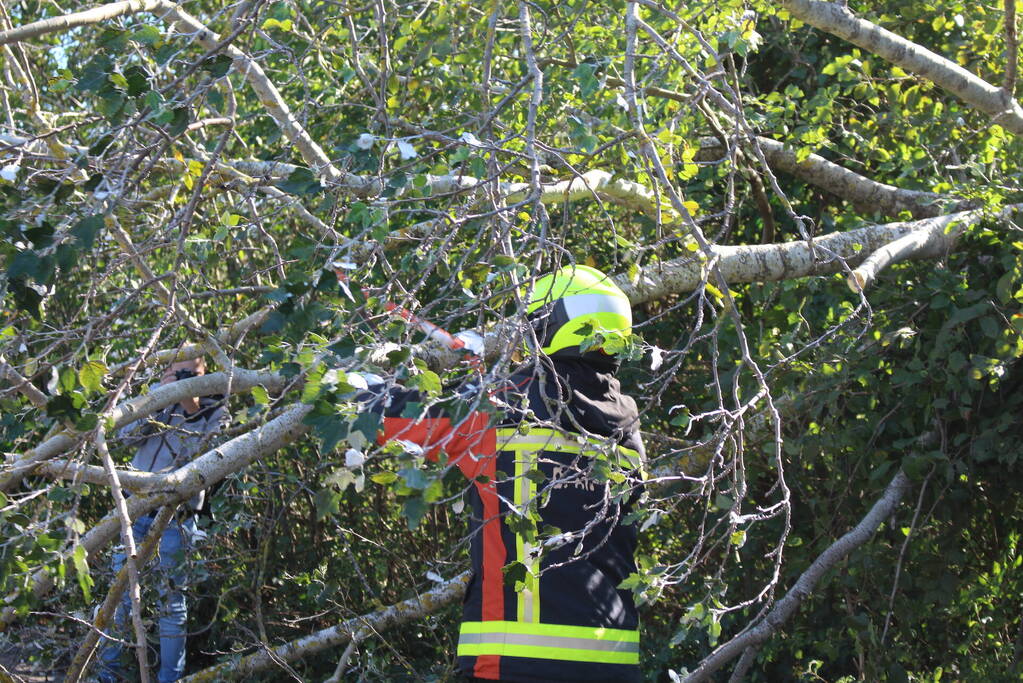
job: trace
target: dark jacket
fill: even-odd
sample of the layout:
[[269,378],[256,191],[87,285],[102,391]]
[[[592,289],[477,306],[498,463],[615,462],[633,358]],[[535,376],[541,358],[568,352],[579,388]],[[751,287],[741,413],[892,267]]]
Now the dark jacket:
[[373,405],[384,415],[381,439],[405,439],[444,453],[475,484],[470,488],[472,577],[465,597],[458,651],[458,667],[466,676],[507,681],[640,681],[638,619],[631,592],[617,586],[635,570],[636,526],[623,522],[638,494],[643,450],[635,401],[621,393],[613,363],[566,359],[544,359],[546,366],[522,368],[481,401],[481,408],[459,416],[433,407],[426,416],[410,416],[410,403],[423,401],[417,392],[393,388]]

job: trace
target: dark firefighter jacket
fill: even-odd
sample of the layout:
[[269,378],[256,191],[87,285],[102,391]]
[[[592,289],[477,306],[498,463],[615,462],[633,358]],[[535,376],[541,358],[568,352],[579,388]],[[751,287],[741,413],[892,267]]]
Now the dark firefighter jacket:
[[[422,414],[413,403],[424,401],[417,392],[396,388],[376,398],[372,408],[384,414],[380,440],[401,439],[423,445],[432,459],[442,450],[470,481],[472,578],[466,592],[457,653],[460,671],[468,677],[517,682],[564,681],[640,681],[638,617],[631,593],[617,588],[635,569],[636,527],[623,521],[639,492],[639,474],[644,456],[635,401],[621,393],[613,362],[606,360],[550,359],[542,366],[520,370],[477,405],[479,410],[444,411],[434,407]],[[612,497],[610,479],[623,480],[635,484],[629,494]],[[502,567],[518,569],[506,580]],[[533,530],[547,530],[541,537]]]

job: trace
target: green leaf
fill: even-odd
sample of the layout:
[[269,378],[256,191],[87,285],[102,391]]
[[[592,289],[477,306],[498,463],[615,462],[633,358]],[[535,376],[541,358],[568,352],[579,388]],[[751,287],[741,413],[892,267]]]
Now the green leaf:
[[161,31],[156,26],[147,25],[136,30],[130,35],[130,39],[145,45],[153,45],[161,39]]
[[214,79],[220,78],[226,75],[230,70],[234,60],[229,56],[225,54],[221,54],[207,59],[203,64],[202,68],[210,73]]
[[95,584],[90,574],[87,559],[88,554],[86,549],[83,545],[79,544],[75,546],[72,555],[72,560],[76,573],[79,585],[86,602],[91,602],[91,587]]
[[375,443],[381,424],[381,416],[377,413],[370,411],[364,411],[356,418],[352,424],[351,429],[362,434],[368,443]]
[[111,70],[111,61],[109,57],[105,55],[97,55],[90,60],[79,72],[75,89],[81,92],[88,92],[97,90],[107,84],[107,77]]
[[298,167],[286,179],[276,183],[276,187],[281,190],[290,194],[299,195],[306,195],[315,194],[323,190],[323,186],[319,182],[310,169],[303,167]]
[[88,413],[75,420],[75,429],[82,432],[87,432],[93,430],[98,424],[99,416],[95,413]]
[[39,282],[41,259],[36,251],[28,249],[17,253],[8,266],[7,275],[9,280],[32,278]]
[[412,489],[419,490],[425,489],[429,484],[429,480],[426,474],[423,470],[412,467],[401,469],[398,473],[404,481],[405,485]]
[[518,584],[525,583],[528,575],[528,570],[522,562],[514,561],[502,567],[502,571],[505,585],[514,587]]
[[265,406],[269,404],[269,397],[265,388],[259,385],[255,385],[252,390],[253,397],[257,404]]
[[150,91],[149,76],[148,72],[141,66],[135,65],[130,67],[125,71],[124,76],[125,86],[128,96],[133,97],[137,97]]
[[168,127],[166,131],[171,137],[175,137],[183,133],[191,122],[190,108],[186,106],[173,109]]
[[70,230],[70,234],[73,235],[85,250],[91,250],[97,233],[104,225],[103,215],[98,214],[94,214],[79,220],[74,227]]
[[102,386],[102,379],[108,372],[107,366],[101,362],[97,361],[88,361],[78,370],[78,379],[82,386],[92,393],[100,390]]
[[426,512],[428,508],[428,504],[421,498],[417,497],[412,497],[405,500],[402,513],[406,519],[409,530],[415,530],[418,526]]
[[585,99],[589,99],[600,90],[600,82],[595,76],[596,64],[582,62],[573,70],[572,75],[575,79],[580,90],[580,95]]
[[431,396],[436,396],[441,392],[442,386],[440,378],[435,372],[428,370],[424,370],[419,374],[411,378],[408,383],[411,387],[419,389]]
[[74,391],[78,384],[77,374],[71,367],[65,367],[59,372],[58,381],[58,385],[62,393],[69,394]]
[[685,428],[689,425],[691,418],[690,411],[686,408],[684,408],[676,414],[670,421],[671,425]]
[[321,390],[322,379],[326,371],[326,366],[322,364],[313,369],[308,373],[307,378],[302,390],[301,399],[302,403],[313,403],[319,397]]
[[370,476],[370,479],[375,483],[382,485],[389,485],[398,479],[398,475],[391,471],[381,471]]
[[75,407],[73,398],[69,395],[62,394],[51,398],[47,403],[46,412],[49,417],[60,420],[65,419],[76,419],[80,413],[79,409]]
[[8,288],[15,301],[16,307],[20,310],[27,312],[36,320],[40,320],[42,316],[42,308],[43,296],[33,287],[19,279],[9,281]]
[[339,505],[343,495],[331,487],[327,487],[318,491],[314,496],[314,503],[316,510],[316,516],[317,520],[321,520],[327,517],[338,514],[340,509]]
[[312,413],[303,418],[303,423],[311,426],[313,434],[321,440],[321,451],[325,453],[333,451],[339,442],[347,437],[349,432],[349,422],[338,414],[324,414]]

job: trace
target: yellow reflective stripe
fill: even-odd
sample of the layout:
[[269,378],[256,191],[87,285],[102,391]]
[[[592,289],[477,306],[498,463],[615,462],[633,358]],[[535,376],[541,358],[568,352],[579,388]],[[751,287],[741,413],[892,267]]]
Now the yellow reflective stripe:
[[639,630],[629,630],[532,623],[489,621],[484,622],[466,622],[461,625],[457,654],[463,656],[493,655],[604,663],[639,664]]
[[460,634],[473,634],[501,632],[505,633],[531,635],[545,637],[565,637],[630,642],[639,642],[639,630],[616,629],[605,627],[592,627],[547,623],[535,623],[529,624],[506,621],[466,621],[460,625]]
[[[532,546],[526,542],[522,535],[516,534],[516,557],[526,568],[526,575],[523,588],[517,595],[517,619],[521,622],[531,622],[535,623],[539,621],[539,589],[538,570],[535,559],[531,556]],[[526,475],[534,466],[533,453],[526,453],[514,461],[515,471],[515,483],[513,497],[516,508],[526,513],[528,505],[536,496],[536,485]]]
[[[570,453],[579,453],[592,457],[606,453],[593,440],[587,439],[581,442],[567,437],[557,430],[546,428],[531,428],[524,434],[513,428],[498,428],[497,433],[497,451],[534,451],[546,450]],[[643,466],[638,451],[622,446],[616,446],[617,454],[636,470]]]
[[611,664],[639,665],[639,652],[621,652],[540,646],[536,645],[519,645],[503,643],[483,643],[467,644],[459,643],[457,650],[457,656],[472,656],[493,655],[509,657],[516,657]]

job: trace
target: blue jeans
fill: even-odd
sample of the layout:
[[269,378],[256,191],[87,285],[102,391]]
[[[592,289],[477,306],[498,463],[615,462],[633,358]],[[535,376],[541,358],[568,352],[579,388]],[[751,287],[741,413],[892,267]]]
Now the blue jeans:
[[[196,529],[194,517],[190,517],[183,522],[172,521],[165,530],[160,541],[159,556],[159,579],[160,613],[159,621],[160,655],[159,683],[171,683],[183,677],[186,663],[186,629],[187,613],[185,591],[187,589],[186,553]],[[104,683],[114,683],[125,679],[122,661],[124,654],[122,645],[107,641],[101,650],[99,680]],[[133,643],[133,630],[129,627],[131,607],[129,590],[125,590],[121,604],[115,612],[115,631],[125,640]],[[151,513],[135,521],[132,527],[136,546],[140,546],[153,521]],[[125,563],[124,552],[115,552],[113,557],[112,570],[117,573]]]

